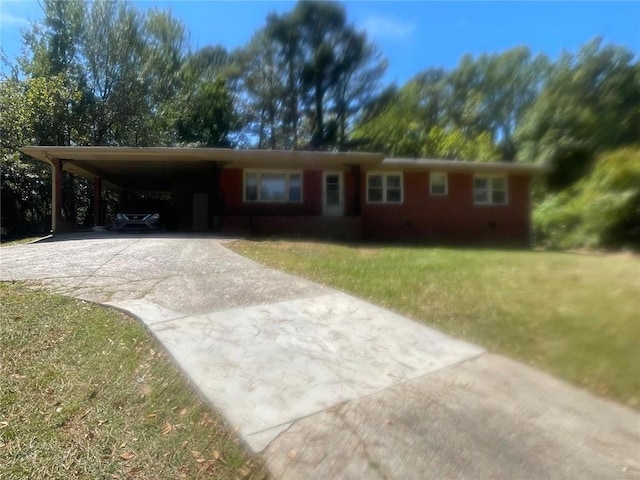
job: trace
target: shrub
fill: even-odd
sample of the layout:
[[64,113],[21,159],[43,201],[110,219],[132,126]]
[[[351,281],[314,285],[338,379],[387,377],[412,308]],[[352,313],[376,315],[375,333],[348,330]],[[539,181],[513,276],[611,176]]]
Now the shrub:
[[589,174],[576,184],[561,192],[547,197],[535,210],[533,220],[538,242],[544,246],[557,248],[598,247],[628,247],[640,250],[640,147],[635,146],[620,149],[603,154],[597,160]]

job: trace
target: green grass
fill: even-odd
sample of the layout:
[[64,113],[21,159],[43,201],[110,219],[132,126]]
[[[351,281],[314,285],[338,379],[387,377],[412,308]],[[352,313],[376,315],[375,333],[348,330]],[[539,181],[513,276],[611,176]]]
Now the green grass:
[[42,236],[30,236],[28,237],[24,237],[22,238],[5,241],[0,242],[0,247],[12,246],[30,243],[41,239],[46,237]]
[[638,409],[640,397],[640,258],[630,255],[597,255],[520,251],[379,246],[372,245],[354,246],[309,242],[263,241],[237,241],[228,245],[237,252],[270,266],[291,272],[354,294],[496,352],[515,358],[552,373],[599,395],[614,399]]
[[138,322],[122,314],[93,304],[29,289],[21,284],[0,283],[0,477],[4,479],[143,479],[174,478],[257,479],[266,477],[261,463],[248,455],[235,436],[211,410]]

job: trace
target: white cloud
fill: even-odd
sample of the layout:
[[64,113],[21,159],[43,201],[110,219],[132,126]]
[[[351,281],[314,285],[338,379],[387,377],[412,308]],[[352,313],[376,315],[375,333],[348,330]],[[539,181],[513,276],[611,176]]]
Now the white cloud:
[[362,26],[368,34],[372,37],[396,39],[404,39],[409,37],[415,29],[415,24],[411,22],[388,17],[370,16],[363,21]]
[[0,11],[0,25],[7,26],[26,26],[30,24],[28,19],[13,15],[9,13]]

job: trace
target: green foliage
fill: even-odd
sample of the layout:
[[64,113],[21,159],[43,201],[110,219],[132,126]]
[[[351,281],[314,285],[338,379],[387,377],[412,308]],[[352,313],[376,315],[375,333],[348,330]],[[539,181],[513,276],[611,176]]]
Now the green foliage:
[[421,153],[422,157],[432,157],[446,159],[475,160],[480,161],[494,161],[499,158],[499,152],[493,142],[490,134],[486,132],[481,133],[469,138],[464,135],[460,130],[446,130],[436,126],[429,131],[426,144]]
[[546,77],[549,65],[548,59],[541,55],[534,57],[527,47],[518,47],[500,54],[482,55],[475,59],[468,55],[463,58],[457,68],[452,72],[447,80],[450,94],[445,106],[449,119],[456,128],[477,133],[490,132],[493,140],[499,143],[502,159],[510,161],[516,159],[517,145],[512,135],[528,107],[535,101],[541,84]]
[[183,98],[183,109],[178,118],[175,125],[178,140],[183,143],[201,146],[214,147],[229,147],[228,134],[235,120],[231,97],[224,78],[218,77],[212,82],[201,82],[193,93]]
[[516,157],[517,145],[513,137],[514,130],[527,109],[534,101],[547,71],[548,60],[542,56],[533,57],[528,48],[517,48],[498,55],[482,55],[476,59],[468,55],[463,57],[457,68],[450,72],[440,69],[428,69],[403,86],[398,94],[394,104],[389,104],[381,111],[379,102],[374,102],[362,118],[355,135],[367,147],[397,155],[424,156],[436,156],[444,158],[512,160]]
[[375,95],[386,64],[375,47],[369,43],[365,35],[347,22],[346,11],[342,5],[332,2],[299,2],[291,12],[280,15],[273,14],[268,17],[266,27],[258,31],[250,43],[237,57],[242,73],[241,81],[244,86],[244,112],[250,132],[258,137],[258,148],[289,148],[346,149],[349,144],[349,135],[354,119],[367,101]]
[[431,94],[433,89],[425,88],[425,84],[417,81],[410,83],[395,94],[393,99],[389,99],[384,107],[374,107],[378,110],[371,118],[362,122],[354,132],[354,140],[361,144],[363,149],[368,150],[381,151],[393,156],[489,161],[498,159],[500,154],[488,132],[474,133],[465,133],[461,130],[450,126],[444,127],[439,124],[440,115],[433,106],[437,102]]
[[534,220],[538,241],[543,245],[562,248],[621,246],[640,249],[640,147],[627,147],[601,155],[596,162],[593,169],[587,176],[571,187],[546,199],[535,209]]
[[50,222],[50,200],[51,196],[50,183],[50,170],[45,164],[33,160],[21,158],[19,154],[3,152],[0,162],[0,174],[2,215],[0,219],[0,225],[4,233],[12,236],[23,232],[36,233],[49,232]]
[[476,59],[468,55],[463,57],[457,68],[450,72],[440,69],[428,69],[417,76],[400,89],[393,103],[388,103],[382,110],[380,102],[374,102],[363,116],[354,136],[367,148],[386,152],[393,155],[430,156],[445,158],[492,160],[512,160],[516,157],[517,145],[512,135],[525,111],[534,101],[547,71],[548,60],[543,56],[533,57],[528,48],[517,48],[498,55],[482,55]]
[[23,33],[23,42],[27,50],[26,55],[20,59],[20,66],[28,77],[44,77],[64,73],[77,79],[81,74],[78,63],[80,54],[79,49],[79,42],[82,36],[86,11],[86,6],[82,0],[70,0],[66,1],[54,0],[44,0],[41,5],[45,15],[41,25],[35,24]]
[[518,127],[516,138],[521,146],[519,156],[521,160],[545,163],[552,167],[546,183],[553,190],[560,190],[579,180],[587,172],[598,153],[637,142],[640,125],[640,64],[632,52],[624,48],[611,45],[603,45],[601,39],[596,39],[581,48],[577,55],[565,53],[553,67],[549,78],[540,94]]
[[2,156],[3,158],[13,149],[17,146],[25,143],[32,135],[32,128],[30,114],[28,110],[25,92],[25,87],[24,83],[14,78],[11,78],[0,81],[0,110],[2,113],[0,116],[0,143]]
[[180,70],[184,61],[186,35],[184,26],[167,13],[154,10],[143,12],[124,1],[99,1],[88,3],[80,1],[47,0],[42,4],[45,15],[42,25],[35,25],[23,35],[26,53],[20,60],[20,66],[27,79],[35,82],[34,99],[50,103],[48,113],[36,126],[35,138],[29,143],[63,145],[154,145],[171,143],[172,133],[170,129],[173,119],[171,106],[181,85]]
[[25,81],[25,100],[30,122],[33,127],[33,138],[28,140],[36,140],[39,145],[68,145],[74,140],[79,142],[86,127],[82,124],[82,116],[78,110],[79,106],[83,100],[83,93],[65,74],[61,73],[56,75],[41,77],[34,77]]
[[34,134],[34,129],[38,129],[37,120],[52,111],[52,103],[55,108],[55,100],[48,104],[50,98],[38,96],[42,93],[41,86],[45,90],[52,85],[43,85],[39,82],[32,85],[14,78],[0,81],[0,165],[0,177],[2,214],[0,221],[3,233],[11,235],[21,232],[42,232],[48,229],[47,220],[50,208],[49,170],[46,165],[36,161],[23,158],[15,147],[28,143]]

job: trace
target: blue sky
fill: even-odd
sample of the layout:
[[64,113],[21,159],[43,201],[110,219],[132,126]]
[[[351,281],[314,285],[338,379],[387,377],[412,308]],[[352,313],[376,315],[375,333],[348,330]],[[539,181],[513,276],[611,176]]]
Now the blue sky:
[[[401,84],[419,72],[429,67],[454,68],[463,54],[498,53],[517,46],[526,45],[535,53],[544,53],[555,59],[562,50],[574,52],[587,41],[599,35],[607,42],[625,46],[637,54],[640,50],[640,2],[416,2],[352,1],[345,3],[349,21],[368,33],[370,39],[378,46],[389,61],[389,68],[385,80]],[[133,1],[140,9],[153,8],[168,9],[187,26],[193,49],[212,44],[221,44],[230,49],[244,45],[258,28],[262,27],[269,12],[286,12],[293,8],[295,2],[163,1]],[[12,59],[20,53],[20,29],[43,17],[37,1],[0,0],[0,40],[3,51]]]

